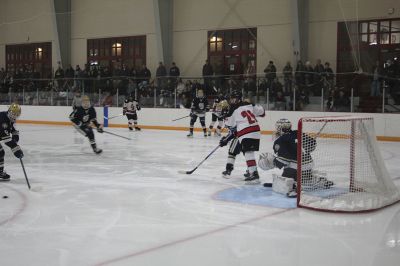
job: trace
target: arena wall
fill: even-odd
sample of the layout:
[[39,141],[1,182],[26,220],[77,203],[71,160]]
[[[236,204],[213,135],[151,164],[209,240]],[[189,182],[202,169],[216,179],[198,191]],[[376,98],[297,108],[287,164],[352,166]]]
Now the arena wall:
[[[395,141],[400,141],[400,126],[398,114],[368,114],[352,113],[302,112],[267,111],[266,117],[258,119],[260,123],[263,134],[270,134],[274,129],[274,125],[277,120],[281,118],[287,118],[296,126],[299,118],[303,117],[350,115],[369,117],[374,117],[376,134],[380,140]],[[178,109],[144,108],[138,113],[140,126],[146,129],[175,130],[188,130],[189,122],[189,118],[187,118],[173,122],[171,120],[188,115],[190,111],[187,109]],[[64,125],[62,126],[71,125],[68,117],[71,112],[71,107],[37,106],[22,106],[22,114],[18,122],[22,124]],[[109,121],[110,127],[127,127],[127,121],[125,117],[121,116],[113,119]],[[109,110],[109,117],[121,114],[122,108],[111,107]],[[103,122],[103,107],[96,107],[98,118],[101,123]],[[207,113],[206,122],[208,124],[211,118],[210,113]],[[2,105],[0,110],[6,110],[8,106]],[[199,122],[195,126],[200,127]]]
[[[243,0],[239,1],[189,0],[174,0],[173,21],[173,59],[180,68],[182,76],[199,76],[207,54],[207,31],[219,29],[227,29],[251,27],[258,27],[257,55],[257,71],[261,74],[269,60],[273,60],[280,72],[285,63],[293,60],[292,35],[291,0]],[[147,65],[154,75],[159,60],[157,51],[153,2],[148,0],[117,1],[101,0],[71,0],[71,19],[71,61],[73,65],[79,64],[83,66],[86,62],[86,39],[124,36],[147,35]],[[337,28],[337,21],[400,17],[400,2],[395,0],[365,0],[361,1],[309,0],[308,60],[314,63],[319,58],[332,64],[334,70],[336,66]],[[57,66],[54,46],[55,34],[52,15],[51,0],[5,0],[0,2],[0,67],[5,66],[5,44],[9,44],[53,41],[53,67]],[[390,8],[394,9],[394,14],[387,14]]]
[[[400,1],[394,0],[383,0],[379,1],[373,0],[351,1],[334,0],[309,0],[309,23],[308,54],[309,58],[308,60],[314,64],[318,58],[324,62],[327,61],[331,63],[331,67],[335,70],[336,66],[337,40],[337,23],[343,21],[351,21],[375,19],[387,19],[400,17]],[[390,8],[394,9],[393,15],[388,13]]]

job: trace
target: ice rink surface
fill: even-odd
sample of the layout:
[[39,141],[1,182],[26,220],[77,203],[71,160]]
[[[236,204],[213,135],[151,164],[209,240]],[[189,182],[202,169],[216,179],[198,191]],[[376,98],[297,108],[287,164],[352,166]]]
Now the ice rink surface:
[[[247,189],[242,180],[245,167],[243,156],[239,156],[231,180],[220,177],[227,159],[227,147],[221,148],[192,175],[177,174],[177,170],[190,170],[218,145],[218,137],[204,138],[198,131],[193,139],[187,139],[184,131],[154,131],[130,132],[126,129],[107,129],[112,132],[133,138],[128,140],[105,134],[96,134],[97,145],[104,150],[102,155],[94,155],[87,140],[74,131],[73,127],[19,125],[21,139],[20,144],[25,154],[24,162],[33,190],[28,191],[20,163],[6,146],[5,170],[11,175],[12,181],[0,183],[0,262],[1,266],[16,265],[42,266],[67,265],[141,265],[156,266],[160,265],[187,266],[207,265],[246,266],[269,265],[339,266],[361,265],[398,266],[400,262],[400,203],[379,211],[362,214],[331,214],[295,208],[275,208],[257,204],[221,200],[215,195],[232,188]],[[389,172],[399,186],[400,178],[400,143],[380,142],[381,151]],[[263,136],[261,151],[271,151],[271,136]],[[271,172],[260,172],[263,181],[271,181]]]

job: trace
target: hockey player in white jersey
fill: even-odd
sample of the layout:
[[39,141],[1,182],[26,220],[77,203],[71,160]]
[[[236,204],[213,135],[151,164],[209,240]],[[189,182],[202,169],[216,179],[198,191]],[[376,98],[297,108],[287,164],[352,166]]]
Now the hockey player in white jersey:
[[234,91],[230,97],[230,110],[225,120],[225,124],[229,131],[228,135],[220,139],[220,146],[222,147],[228,144],[228,142],[236,136],[239,140],[246,160],[247,167],[249,172],[249,176],[245,178],[246,183],[251,184],[256,184],[260,183],[255,156],[255,152],[259,151],[260,135],[261,137],[260,128],[256,117],[265,117],[265,111],[263,107],[258,105],[254,105],[246,101],[242,101],[242,95],[240,91]]
[[134,130],[139,131],[141,130],[139,126],[138,125],[138,118],[137,113],[141,108],[138,102],[131,93],[127,99],[125,99],[123,107],[123,114],[127,116],[129,130],[131,130],[136,129]]

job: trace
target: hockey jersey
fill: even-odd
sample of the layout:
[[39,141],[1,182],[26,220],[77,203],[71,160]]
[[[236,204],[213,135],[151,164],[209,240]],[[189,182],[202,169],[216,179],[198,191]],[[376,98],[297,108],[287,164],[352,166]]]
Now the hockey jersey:
[[212,113],[216,115],[218,117],[223,117],[222,110],[222,109],[219,105],[219,104],[223,99],[222,97],[218,97],[216,98],[215,98],[212,108]]
[[243,102],[238,105],[232,107],[228,116],[225,120],[225,125],[230,128],[236,128],[236,138],[237,136],[241,142],[245,138],[260,139],[260,127],[256,118],[257,117],[265,117],[265,111],[263,107],[259,105],[253,105],[247,102]]
[[97,123],[96,113],[95,109],[92,106],[87,109],[85,109],[82,107],[77,107],[74,111],[70,116],[70,120],[75,124],[79,126],[84,125],[88,126],[92,122],[97,128],[99,125],[98,121]]
[[198,98],[200,97],[197,97],[193,99],[191,107],[192,112],[199,117],[204,117],[206,113],[209,109],[209,105],[207,99],[204,97]]
[[8,111],[3,111],[5,112],[0,112],[0,121],[1,125],[0,130],[0,140],[5,142],[6,145],[12,147],[8,144],[12,144],[13,147],[17,145],[15,141],[12,138],[12,136],[18,136],[19,132],[15,129],[14,124],[9,118],[8,115]]
[[[285,133],[280,136],[274,141],[273,148],[274,152],[277,156],[275,160],[275,164],[278,168],[287,167],[297,169],[297,145],[298,141],[297,136],[297,130],[293,130]],[[310,154],[315,148],[316,144],[316,139],[312,138],[307,135],[303,134],[303,140],[308,143],[308,147],[302,150],[303,155],[302,158],[304,164],[312,163],[312,158]]]
[[123,110],[126,114],[135,114],[137,113],[135,112],[140,110],[140,106],[138,102],[138,101],[133,98],[128,98],[124,101]]

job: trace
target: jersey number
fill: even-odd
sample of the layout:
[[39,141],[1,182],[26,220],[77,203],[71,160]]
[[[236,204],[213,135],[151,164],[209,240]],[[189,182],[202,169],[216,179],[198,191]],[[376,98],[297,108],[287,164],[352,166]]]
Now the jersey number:
[[245,110],[247,111],[242,111],[241,114],[243,118],[247,118],[249,124],[253,124],[253,123],[257,122],[255,115],[249,110]]

